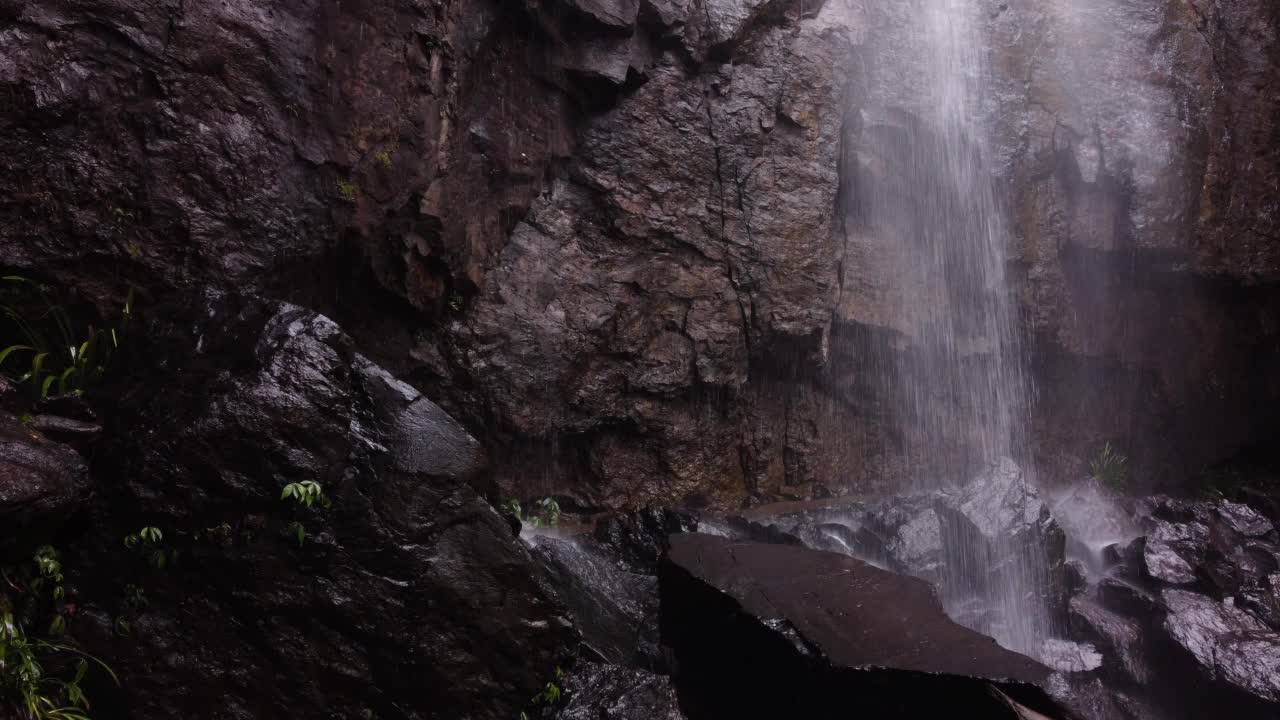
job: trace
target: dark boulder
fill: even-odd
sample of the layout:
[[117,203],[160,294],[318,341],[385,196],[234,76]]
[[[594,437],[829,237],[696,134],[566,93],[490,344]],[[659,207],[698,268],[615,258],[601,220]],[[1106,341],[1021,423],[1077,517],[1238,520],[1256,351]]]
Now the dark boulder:
[[656,575],[631,572],[621,567],[616,557],[591,542],[591,538],[565,538],[548,535],[534,535],[530,540],[534,554],[547,570],[556,593],[565,603],[582,637],[583,655],[608,663],[638,667],[656,668],[661,664],[657,620],[658,591]]
[[1185,590],[1165,589],[1160,596],[1168,611],[1163,627],[1172,639],[1196,660],[1205,675],[1271,703],[1280,703],[1280,636],[1251,615],[1231,605]]
[[647,508],[610,516],[599,521],[594,529],[593,537],[600,546],[631,572],[656,574],[658,562],[669,547],[669,536],[676,533],[696,531],[698,522],[696,517],[689,513],[662,508]]
[[685,711],[691,718],[872,717],[935,717],[961,707],[972,716],[1016,718],[1015,703],[1052,717],[1062,717],[1061,711],[1040,687],[1051,676],[1048,667],[998,646],[993,640],[950,621],[930,585],[918,579],[884,571],[844,555],[784,545],[750,544],[698,533],[672,537],[672,548],[660,571],[662,637],[677,659],[675,679]]
[[[438,406],[360,355],[334,322],[301,307],[210,296],[196,312],[194,344],[158,329],[164,372],[148,379],[149,391],[130,395],[112,424],[105,470],[120,478],[104,504],[93,541],[65,564],[80,571],[87,611],[72,629],[94,654],[109,660],[126,682],[120,698],[100,703],[136,720],[182,717],[229,719],[273,717],[513,718],[577,644],[563,605],[545,591],[541,570],[495,510],[467,484],[484,467],[479,445]],[[122,535],[153,524],[181,554],[179,563],[159,572],[120,556]],[[280,498],[285,483],[318,481],[332,506],[308,511]],[[145,585],[149,606],[132,609],[116,599],[124,582]],[[133,631],[122,637],[110,620],[128,615]],[[305,523],[305,542],[296,540],[289,522]]]

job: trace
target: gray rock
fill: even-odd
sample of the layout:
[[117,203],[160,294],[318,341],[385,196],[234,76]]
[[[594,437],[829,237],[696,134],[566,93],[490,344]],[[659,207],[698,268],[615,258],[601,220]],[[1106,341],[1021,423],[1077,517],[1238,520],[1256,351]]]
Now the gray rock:
[[1072,673],[1082,673],[1094,670],[1101,666],[1103,662],[1103,657],[1094,646],[1088,643],[1084,643],[1052,638],[1043,643],[1040,653],[1040,660],[1050,667],[1059,672]]
[[877,516],[877,520],[890,530],[890,538],[885,549],[898,565],[917,577],[940,580],[945,562],[941,522],[936,511],[926,503],[914,504],[909,502],[899,504],[895,503],[889,511]]
[[1069,602],[1069,622],[1076,633],[1093,640],[1104,653],[1104,661],[1109,663],[1129,681],[1137,685],[1145,685],[1151,677],[1151,672],[1148,666],[1146,652],[1142,644],[1142,626],[1136,621],[1107,609],[1094,599],[1084,596],[1075,596]]
[[1167,589],[1160,595],[1169,612],[1163,626],[1170,637],[1195,658],[1207,675],[1271,702],[1280,702],[1280,635],[1250,615],[1230,605],[1188,591]]
[[1193,583],[1196,579],[1195,567],[1203,564],[1209,538],[1209,529],[1199,522],[1177,523],[1156,520],[1154,531],[1148,536],[1143,551],[1143,570],[1151,577],[1170,584],[1179,585]]
[[983,537],[992,544],[1030,540],[1056,531],[1056,524],[1037,490],[1025,477],[1021,469],[1008,457],[999,460],[988,470],[963,487],[957,497],[945,499],[944,503],[966,517]]
[[1196,579],[1194,567],[1175,550],[1173,546],[1166,542],[1148,540],[1144,549],[1143,559],[1145,572],[1151,577],[1167,583],[1176,585],[1193,583]]
[[1274,523],[1248,506],[1224,499],[1217,502],[1215,509],[1217,517],[1236,534],[1249,538],[1256,538],[1265,536],[1275,528]]

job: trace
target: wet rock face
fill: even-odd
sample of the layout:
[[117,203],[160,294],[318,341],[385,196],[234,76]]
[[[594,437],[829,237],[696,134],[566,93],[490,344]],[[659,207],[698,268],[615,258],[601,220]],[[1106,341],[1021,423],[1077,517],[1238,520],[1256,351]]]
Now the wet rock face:
[[[876,239],[849,229],[842,188],[895,181],[891,169],[867,176],[850,172],[856,155],[879,142],[864,117],[909,116],[920,101],[894,74],[910,63],[893,44],[900,11],[843,0],[559,0],[535,3],[361,0],[323,7],[309,0],[191,7],[176,2],[0,2],[0,150],[0,261],[79,289],[105,307],[128,278],[148,297],[195,285],[287,297],[335,316],[382,365],[425,388],[497,453],[497,483],[506,496],[576,489],[600,508],[684,503],[734,506],[746,498],[810,498],[851,487],[879,489],[920,473],[898,454],[868,385],[869,348],[894,345],[901,328],[886,327]],[[1010,187],[1019,296],[1035,333],[1042,412],[1035,425],[1041,466],[1073,472],[1100,439],[1127,436],[1135,467],[1157,463],[1155,436],[1185,451],[1150,474],[1197,466],[1254,437],[1257,415],[1277,405],[1260,374],[1275,363],[1274,291],[1260,286],[1276,278],[1274,100],[1263,92],[1276,73],[1275,9],[1262,0],[1166,3],[1158,13],[1126,0],[1061,4],[1026,0],[987,6],[996,168]],[[968,454],[960,438],[932,461],[940,468]],[[1212,417],[1208,432],[1180,420]]]
[[[110,660],[128,683],[117,704],[139,719],[190,715],[243,718],[298,714],[394,717],[514,717],[577,643],[561,603],[545,591],[541,571],[498,514],[467,485],[484,461],[477,443],[439,407],[353,350],[349,339],[331,320],[296,306],[213,297],[197,316],[198,345],[175,342],[165,375],[153,379],[165,392],[133,397],[114,419],[110,471],[120,486],[94,507],[106,535],[66,561],[83,575],[89,606],[74,630],[95,653]],[[118,538],[144,524],[156,524],[181,552],[181,562],[160,574],[120,563]],[[132,618],[132,634],[118,638],[111,625],[121,579],[144,584],[150,604]],[[299,515],[280,499],[283,485],[306,480],[319,482],[332,507]],[[293,518],[304,522],[307,538],[300,546],[287,525]]]
[[192,286],[287,297],[339,319],[386,368],[416,381],[499,452],[494,457],[541,455],[498,473],[504,494],[560,491],[528,466],[567,468],[573,476],[555,483],[592,487],[596,505],[635,507],[652,501],[737,503],[746,494],[809,493],[833,477],[827,450],[844,451],[838,435],[814,436],[821,409],[761,387],[750,375],[821,366],[840,256],[838,212],[840,131],[860,10],[849,1],[565,0],[538,3],[362,1],[322,7],[310,0],[289,0],[265,10],[244,1],[210,7],[118,0],[94,4],[0,2],[0,86],[10,101],[0,113],[0,203],[0,262],[82,290],[105,308],[125,277],[149,297]]
[[[557,44],[559,8],[512,7],[496,2],[393,2],[373,0],[326,6],[307,0],[290,0],[265,9],[250,1],[195,7],[176,2],[29,3],[8,0],[0,5],[0,83],[8,100],[0,116],[5,152],[0,246],[5,263],[38,270],[71,286],[107,285],[113,272],[140,282],[150,291],[191,284],[240,290],[270,288],[308,299],[321,299],[362,270],[412,306],[432,313],[479,275],[486,258],[504,243],[510,215],[522,213],[541,186],[544,165],[569,151],[574,85],[565,68],[574,43]],[[549,83],[547,92],[526,92],[540,80]]]
[[[656,51],[639,87],[584,126],[570,172],[557,176],[519,224],[463,315],[445,329],[438,348],[476,387],[464,406],[491,409],[516,437],[534,441],[553,436],[564,446],[582,445],[596,505],[633,507],[650,503],[728,503],[778,479],[769,467],[792,437],[743,446],[768,410],[755,405],[751,369],[781,352],[812,369],[822,365],[829,304],[836,285],[838,152],[846,88],[843,72],[853,48],[855,20],[846,4],[707,2],[677,48]],[[512,482],[528,473],[499,466],[500,482]],[[707,59],[698,70],[690,69],[685,54]]]

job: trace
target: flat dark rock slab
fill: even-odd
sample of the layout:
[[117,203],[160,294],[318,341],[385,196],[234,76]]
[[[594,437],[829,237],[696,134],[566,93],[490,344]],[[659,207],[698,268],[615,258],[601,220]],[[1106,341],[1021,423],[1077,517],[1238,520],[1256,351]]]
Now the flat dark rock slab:
[[[726,717],[770,717],[782,711],[792,717],[836,717],[857,709],[871,717],[922,717],[948,710],[975,717],[1019,717],[1010,700],[1054,718],[1063,714],[1041,688],[1052,673],[1045,665],[999,646],[994,640],[955,623],[947,617],[932,587],[922,580],[885,571],[844,555],[791,546],[743,543],[708,535],[676,534],[661,574],[663,643],[673,648],[680,666],[676,679],[691,718],[732,710]],[[741,695],[746,688],[762,688],[761,694]],[[732,685],[718,679],[736,675]]]

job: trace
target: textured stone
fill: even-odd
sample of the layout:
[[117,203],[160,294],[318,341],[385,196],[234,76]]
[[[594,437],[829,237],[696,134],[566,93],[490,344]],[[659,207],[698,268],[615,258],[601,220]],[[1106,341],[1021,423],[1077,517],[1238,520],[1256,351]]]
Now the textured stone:
[[[713,62],[694,74],[671,52],[659,57],[642,84],[584,126],[571,173],[558,177],[518,224],[462,316],[446,328],[440,347],[474,390],[456,401],[501,416],[513,434],[536,445],[553,436],[566,448],[584,442],[596,496],[583,501],[608,507],[712,501],[725,506],[759,486],[777,483],[765,469],[786,451],[781,444],[742,453],[756,408],[749,378],[752,365],[786,349],[814,368],[821,363],[830,299],[836,288],[838,151],[846,84],[841,70],[852,57],[854,37],[842,2],[809,8],[817,17],[800,16],[800,3],[772,3],[768,21],[742,25],[752,47],[749,62]],[[497,467],[502,486],[522,482],[524,467]],[[704,413],[704,391],[723,400],[722,413]]]
[[1238,687],[1265,700],[1280,702],[1280,636],[1249,615],[1229,605],[1186,591],[1169,589],[1162,592],[1162,598],[1169,611],[1164,627],[1172,638],[1195,658],[1209,676]]

